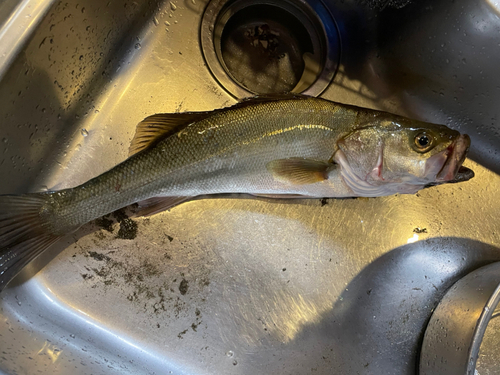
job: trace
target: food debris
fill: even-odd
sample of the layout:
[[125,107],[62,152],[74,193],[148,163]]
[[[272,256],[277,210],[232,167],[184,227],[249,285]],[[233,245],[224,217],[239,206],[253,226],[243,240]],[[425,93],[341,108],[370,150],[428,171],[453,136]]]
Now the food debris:
[[423,233],[428,233],[427,230],[427,228],[423,228],[417,227],[415,228],[414,228],[413,232],[418,234]]
[[188,282],[186,279],[182,279],[182,280],[179,286],[179,290],[181,294],[181,295],[185,295],[187,292],[189,287]]

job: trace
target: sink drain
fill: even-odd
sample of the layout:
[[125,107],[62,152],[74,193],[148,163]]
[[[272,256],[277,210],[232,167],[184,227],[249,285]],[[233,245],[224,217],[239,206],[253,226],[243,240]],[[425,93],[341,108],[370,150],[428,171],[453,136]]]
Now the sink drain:
[[203,16],[201,28],[201,43],[204,56],[210,70],[220,85],[238,99],[258,94],[265,94],[291,92],[317,96],[327,87],[335,75],[340,54],[340,44],[339,35],[335,22],[328,10],[320,0],[212,0],[208,5]]

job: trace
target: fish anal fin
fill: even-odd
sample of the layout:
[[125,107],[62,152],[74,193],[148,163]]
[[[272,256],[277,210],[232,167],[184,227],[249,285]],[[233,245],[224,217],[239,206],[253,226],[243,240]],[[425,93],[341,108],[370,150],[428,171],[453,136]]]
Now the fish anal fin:
[[136,213],[135,212],[136,216],[150,216],[162,212],[171,208],[192,198],[193,197],[177,196],[173,196],[169,197],[155,197],[147,199],[143,201],[138,202],[138,209]]
[[297,199],[312,198],[310,197],[305,195],[295,194],[263,194],[256,193],[251,195],[257,197],[262,198],[281,199]]
[[189,112],[183,113],[157,114],[147,117],[137,125],[136,132],[129,148],[129,156],[130,156],[150,147],[159,141],[183,129],[194,122],[200,121],[210,116],[214,111],[210,112]]
[[290,158],[286,159],[280,159],[269,162],[266,166],[276,180],[289,183],[295,185],[302,185],[311,184],[326,180],[328,177],[327,171],[331,165],[326,162],[309,159],[299,158]]

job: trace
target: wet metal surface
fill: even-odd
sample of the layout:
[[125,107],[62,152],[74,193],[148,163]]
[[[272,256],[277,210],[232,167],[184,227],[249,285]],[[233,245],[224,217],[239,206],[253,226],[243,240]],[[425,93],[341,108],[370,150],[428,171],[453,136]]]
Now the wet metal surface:
[[[350,1],[327,1],[341,33],[342,51],[338,74],[322,97],[448,125],[472,136],[471,158],[464,164],[476,172],[476,178],[462,184],[436,186],[414,195],[364,199],[289,201],[228,198],[192,201],[147,219],[132,219],[138,226],[134,237],[133,224],[104,222],[85,226],[35,261],[0,295],[0,370],[7,374],[41,372],[67,374],[153,373],[164,374],[247,374],[264,373],[305,374],[416,374],[419,349],[427,321],[442,296],[454,282],[474,269],[500,259],[498,150],[500,78],[497,74],[499,13],[494,2],[474,1],[459,4],[446,1],[419,1],[400,9],[386,8],[382,11]],[[199,44],[199,26],[206,3],[198,0],[160,2],[85,1],[56,2],[0,82],[0,166],[3,176],[0,193],[15,193],[73,186],[99,174],[125,159],[137,123],[153,113],[212,109],[235,103],[208,72]],[[118,238],[121,229],[130,239]]]
[[[482,340],[493,313],[500,300],[500,261],[475,270],[455,283],[446,293],[433,313],[425,332],[420,359],[420,374],[463,374],[472,375],[476,373],[476,365]],[[494,370],[492,366],[485,370]]]

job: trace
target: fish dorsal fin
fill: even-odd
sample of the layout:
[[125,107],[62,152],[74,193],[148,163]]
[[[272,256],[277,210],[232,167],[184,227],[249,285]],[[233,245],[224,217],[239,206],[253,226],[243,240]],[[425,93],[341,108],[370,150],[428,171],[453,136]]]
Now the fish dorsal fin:
[[271,172],[275,180],[288,183],[295,185],[300,185],[311,184],[326,180],[328,177],[328,170],[332,165],[326,162],[301,158],[290,158],[288,159],[280,159],[271,161],[266,165],[267,169]]
[[137,125],[136,132],[129,148],[129,157],[155,144],[159,141],[181,130],[191,124],[209,117],[214,111],[210,112],[192,112],[180,113],[158,114],[153,115],[146,118]]

